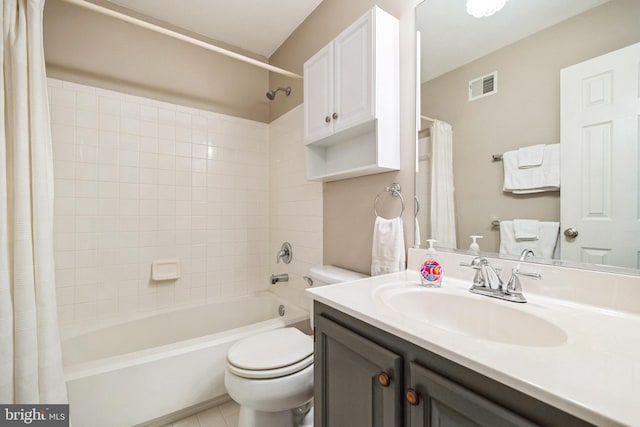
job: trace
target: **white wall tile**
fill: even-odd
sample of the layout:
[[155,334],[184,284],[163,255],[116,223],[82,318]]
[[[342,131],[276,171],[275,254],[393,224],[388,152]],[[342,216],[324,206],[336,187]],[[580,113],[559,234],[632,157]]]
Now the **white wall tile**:
[[[60,321],[66,323],[150,310],[203,299],[239,295],[266,288],[272,251],[269,247],[269,192],[268,125],[101,89],[50,79],[47,84],[51,92],[52,132],[55,158],[54,171],[56,182],[56,272]],[[150,282],[150,266],[153,259],[178,257],[183,265],[183,277],[169,286]],[[289,221],[301,230],[304,221]],[[248,274],[246,264],[258,262]]]
[[[274,292],[301,306],[308,306],[308,300],[304,295],[304,290],[307,286],[302,277],[308,274],[309,267],[322,263],[322,184],[306,181],[304,168],[297,165],[304,165],[305,154],[302,138],[302,106],[298,106],[269,125],[269,145],[271,149],[269,159],[269,166],[270,185],[268,194],[269,206],[269,233],[260,232],[260,228],[251,233],[257,238],[267,238],[269,242],[269,252],[275,255],[284,241],[290,241],[295,255],[291,264],[276,264],[274,259],[269,261],[269,270],[273,273],[289,273],[290,282],[279,284],[269,289]],[[267,200],[258,198],[261,193],[257,192],[253,194],[253,211]],[[258,174],[250,177],[250,186],[258,188],[262,185]],[[260,218],[249,220],[252,225],[260,223]],[[259,157],[254,157],[254,161],[259,161]]]

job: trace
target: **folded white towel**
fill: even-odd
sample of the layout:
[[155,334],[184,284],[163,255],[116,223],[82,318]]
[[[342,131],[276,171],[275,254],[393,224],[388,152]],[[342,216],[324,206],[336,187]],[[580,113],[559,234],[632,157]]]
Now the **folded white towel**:
[[513,221],[500,221],[500,246],[499,253],[517,256],[520,256],[523,250],[528,249],[533,251],[535,257],[551,259],[556,255],[555,249],[558,243],[559,235],[559,222],[554,222],[538,221],[538,240],[516,240]]
[[510,151],[503,153],[504,177],[503,191],[519,194],[535,193],[545,191],[555,191],[559,190],[560,184],[560,149],[559,144],[552,144],[544,146],[544,154],[543,161],[541,166],[526,168],[522,169],[518,168],[518,154],[517,150]]
[[518,149],[518,168],[520,169],[541,166],[543,161],[545,146],[544,144],[539,144],[537,145],[529,146]]
[[513,219],[514,236],[516,240],[536,240],[539,238],[538,235],[539,221],[535,220],[523,219]]
[[391,219],[376,217],[374,226],[372,252],[371,276],[402,271],[405,269],[405,254],[404,235],[402,219],[399,217]]

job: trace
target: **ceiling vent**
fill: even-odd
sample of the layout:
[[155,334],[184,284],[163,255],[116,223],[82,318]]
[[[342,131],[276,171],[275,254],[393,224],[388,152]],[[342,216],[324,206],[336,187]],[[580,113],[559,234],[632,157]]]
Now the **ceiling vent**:
[[486,96],[491,95],[497,92],[497,71],[492,73],[476,79],[469,81],[469,102]]

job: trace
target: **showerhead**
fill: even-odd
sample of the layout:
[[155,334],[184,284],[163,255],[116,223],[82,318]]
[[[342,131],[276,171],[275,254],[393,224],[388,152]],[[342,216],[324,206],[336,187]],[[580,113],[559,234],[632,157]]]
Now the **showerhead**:
[[274,100],[277,92],[281,91],[285,92],[286,96],[289,96],[291,93],[291,87],[284,88],[280,87],[276,88],[278,89],[268,91],[265,96],[270,100]]

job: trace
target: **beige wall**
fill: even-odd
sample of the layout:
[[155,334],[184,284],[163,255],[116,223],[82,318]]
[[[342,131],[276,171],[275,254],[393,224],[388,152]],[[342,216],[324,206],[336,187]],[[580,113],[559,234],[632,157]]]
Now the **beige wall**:
[[[323,252],[324,262],[366,273],[370,272],[372,233],[374,219],[373,202],[376,195],[392,182],[400,182],[408,207],[403,217],[405,224],[405,240],[413,235],[413,224],[412,203],[414,180],[413,168],[415,145],[415,26],[414,8],[417,0],[354,0],[346,2],[339,0],[324,0],[318,7],[275,53],[270,59],[271,64],[301,73],[304,62],[359,17],[376,4],[400,20],[400,59],[401,171],[338,181],[324,184],[324,197]],[[292,84],[293,92],[290,97],[272,105],[271,120],[302,102],[302,82],[295,82],[270,74],[270,86]],[[413,237],[406,242],[411,246]]]
[[[150,31],[56,0],[48,0],[45,7],[44,22],[44,39],[47,74],[51,77],[152,98],[163,101],[264,122],[269,120],[269,102],[265,96],[268,85],[268,72],[261,69]],[[173,28],[165,22],[161,24],[166,27]]]
[[[455,200],[457,216],[458,247],[468,248],[470,234],[485,235],[484,239],[479,242],[483,250],[498,252],[499,232],[490,226],[492,219],[532,218],[558,221],[560,214],[559,192],[535,195],[513,195],[502,192],[503,172],[502,163],[491,162],[491,155],[533,144],[559,142],[560,129],[559,110],[560,88],[560,69],[633,43],[640,40],[640,2],[632,0],[615,0],[602,6],[505,48],[424,84],[422,88],[422,113],[452,123],[454,135],[454,176],[456,191]],[[467,85],[469,80],[485,75],[498,70],[498,90],[496,94],[472,102],[468,101]]]

